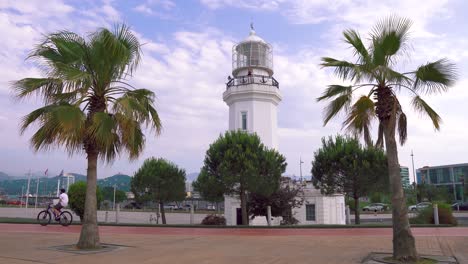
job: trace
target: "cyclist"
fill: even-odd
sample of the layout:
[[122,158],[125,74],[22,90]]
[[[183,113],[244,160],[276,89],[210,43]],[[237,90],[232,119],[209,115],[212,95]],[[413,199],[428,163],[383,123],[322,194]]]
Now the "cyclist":
[[68,205],[68,196],[66,193],[65,189],[61,188],[63,189],[60,189],[59,201],[53,208],[55,215],[56,220],[58,219],[60,214],[60,210]]

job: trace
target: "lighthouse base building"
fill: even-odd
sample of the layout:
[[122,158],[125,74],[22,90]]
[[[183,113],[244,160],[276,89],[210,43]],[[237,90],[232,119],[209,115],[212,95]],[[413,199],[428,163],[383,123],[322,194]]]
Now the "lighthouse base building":
[[[326,196],[321,194],[319,190],[314,187],[311,182],[304,182],[303,193],[302,197],[297,197],[304,200],[304,201],[301,207],[292,209],[292,216],[298,220],[298,225],[330,224],[337,225],[343,225],[346,223],[345,206],[344,196],[340,194]],[[226,224],[229,226],[242,225],[240,199],[235,196],[227,196],[226,194],[224,204],[224,215],[226,219]],[[249,225],[267,225],[266,217],[258,216],[249,221]],[[272,217],[271,222],[272,225],[280,225],[283,217]]]

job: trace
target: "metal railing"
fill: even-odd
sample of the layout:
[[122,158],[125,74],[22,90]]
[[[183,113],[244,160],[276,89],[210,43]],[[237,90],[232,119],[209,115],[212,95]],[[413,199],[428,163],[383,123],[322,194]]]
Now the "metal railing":
[[265,76],[259,75],[245,75],[247,76],[233,77],[235,78],[228,77],[228,81],[226,84],[226,89],[228,89],[233,86],[237,86],[242,85],[251,84],[255,83],[256,84],[266,85],[273,86],[279,89],[279,84],[277,80],[272,77]]

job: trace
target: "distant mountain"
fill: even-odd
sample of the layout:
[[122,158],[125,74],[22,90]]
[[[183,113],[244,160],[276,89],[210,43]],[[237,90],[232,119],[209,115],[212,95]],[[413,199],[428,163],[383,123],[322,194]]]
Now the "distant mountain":
[[[10,178],[0,181],[0,189],[7,194],[12,195],[18,195],[26,193],[28,179],[19,179],[7,176]],[[125,191],[130,191],[130,185],[131,177],[127,175],[118,174],[107,178],[102,179],[98,179],[97,184],[101,187],[112,186],[116,185],[117,189]],[[57,186],[58,180],[60,176],[48,177],[50,178],[43,177],[39,179],[39,195],[48,194],[55,194],[57,190]],[[30,186],[30,193],[34,194],[36,189],[37,177],[31,177]],[[67,173],[75,176],[75,182],[80,181],[86,181],[86,176],[81,174],[73,173]],[[66,180],[63,180],[62,184],[66,184]],[[3,174],[0,174],[0,177],[3,179]]]
[[10,178],[11,177],[7,174],[3,172],[0,172],[0,181],[9,180]]
[[99,179],[97,182],[98,186],[103,187],[113,187],[115,184],[117,189],[127,192],[130,191],[130,187],[131,177],[127,175],[121,174],[117,174],[103,179]]
[[198,177],[199,173],[197,172],[193,172],[195,173],[190,173],[186,175],[186,181],[191,182],[195,181]]

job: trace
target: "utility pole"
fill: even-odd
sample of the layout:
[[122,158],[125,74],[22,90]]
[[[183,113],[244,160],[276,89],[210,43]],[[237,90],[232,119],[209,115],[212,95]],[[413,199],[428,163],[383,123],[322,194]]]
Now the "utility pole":
[[301,184],[303,180],[302,173],[302,163],[304,163],[301,158],[300,156],[300,180]]
[[37,209],[38,191],[39,193],[39,181],[40,179],[38,174],[37,179],[36,186],[36,190],[35,205],[35,209]]
[[30,189],[30,182],[31,174],[31,170],[29,170],[28,177],[27,189],[26,198],[26,208],[28,208],[28,204]]
[[23,184],[22,189],[20,200],[20,207],[22,208],[23,207],[22,203],[23,203],[24,187],[24,186]]
[[414,164],[414,159],[413,150],[411,150],[412,165],[413,169],[413,177],[414,187],[416,190],[416,176]]

